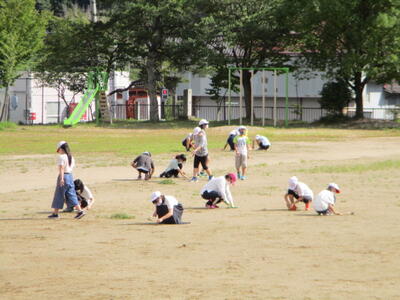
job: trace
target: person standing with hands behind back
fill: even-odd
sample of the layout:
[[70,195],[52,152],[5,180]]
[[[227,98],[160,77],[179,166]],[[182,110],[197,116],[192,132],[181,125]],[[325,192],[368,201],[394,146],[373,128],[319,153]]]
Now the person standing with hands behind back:
[[[246,179],[245,175],[247,168],[247,160],[249,157],[249,147],[250,141],[246,134],[246,132],[247,128],[244,126],[240,126],[238,129],[239,133],[233,140],[235,148],[235,164],[237,172],[237,177],[242,180]],[[242,169],[242,173],[240,173],[240,169]]]
[[58,211],[63,208],[65,198],[67,206],[71,206],[75,207],[78,211],[77,216],[76,214],[75,219],[79,219],[83,217],[85,213],[81,208],[78,201],[75,189],[74,182],[72,174],[73,169],[75,165],[75,161],[71,153],[69,146],[65,141],[60,141],[57,146],[57,152],[59,155],[57,163],[59,174],[57,179],[57,183],[53,200],[52,205],[53,213],[47,217],[53,219],[59,218]]

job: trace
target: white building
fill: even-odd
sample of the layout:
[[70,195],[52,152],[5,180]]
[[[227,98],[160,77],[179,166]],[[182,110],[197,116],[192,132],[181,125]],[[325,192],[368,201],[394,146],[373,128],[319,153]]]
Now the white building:
[[[42,124],[61,123],[66,116],[66,106],[55,88],[50,88],[43,85],[29,73],[24,72],[9,89],[10,101],[10,122],[26,124]],[[129,75],[125,72],[116,72],[115,76],[111,76],[109,82],[109,89],[123,88],[129,85]],[[83,94],[75,94],[67,89],[65,96],[67,102],[79,102]],[[89,121],[93,119],[94,109],[94,104],[93,102],[83,117],[81,121]],[[0,103],[3,103],[5,90],[0,88]],[[110,103],[116,103],[115,95],[110,97]]]
[[[65,104],[58,94],[56,89],[42,86],[39,81],[25,72],[9,89],[10,101],[10,121],[25,124],[40,124],[61,123],[66,115],[66,108]],[[320,108],[318,101],[322,87],[325,82],[321,73],[309,79],[298,79],[289,73],[288,86],[289,120],[315,121],[325,114]],[[218,104],[211,99],[207,92],[210,87],[210,78],[189,73],[184,73],[182,82],[178,84],[176,92],[179,97],[183,98],[185,89],[191,89],[193,98],[192,112],[194,116],[211,120],[222,120],[227,118],[227,112],[228,92],[226,91],[225,106],[221,106],[219,110],[214,107]],[[400,87],[396,85],[379,85],[375,83],[369,83],[364,90],[364,106],[365,116],[378,119],[389,119],[393,118],[392,110],[400,105]],[[255,114],[258,119],[262,117],[262,100],[263,88],[265,92],[266,119],[272,119],[272,110],[274,99],[274,79],[273,72],[264,72],[268,82],[262,83],[262,72],[257,72],[252,80]],[[276,76],[276,92],[277,120],[283,120],[285,115],[285,74]],[[130,84],[129,74],[125,72],[116,72],[110,75],[109,90],[114,90],[120,88],[125,88]],[[231,97],[232,111],[232,118],[239,118],[239,94],[232,93]],[[117,94],[110,96],[109,101],[112,105],[117,104],[124,110],[125,101],[129,98],[126,91],[123,98],[117,99]],[[65,91],[67,101],[79,102],[82,94],[74,95],[71,91]],[[92,120],[94,111],[94,102],[81,120],[86,121]],[[4,89],[0,89],[0,104],[4,99]],[[355,110],[354,104],[349,106],[349,111]]]

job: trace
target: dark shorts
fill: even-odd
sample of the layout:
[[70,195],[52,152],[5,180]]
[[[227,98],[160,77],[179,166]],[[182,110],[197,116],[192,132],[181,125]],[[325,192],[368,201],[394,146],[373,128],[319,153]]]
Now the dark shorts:
[[259,147],[260,149],[265,150],[269,149],[269,147],[271,146],[267,145],[260,144]]
[[168,178],[173,177],[178,177],[179,173],[179,170],[175,169],[171,170],[167,171],[169,172],[164,172],[160,174],[160,177],[164,177]]
[[144,173],[145,174],[149,173],[149,171],[141,168],[140,167],[136,169],[139,170],[137,171]]
[[[183,212],[183,206],[180,204],[176,205],[175,205],[173,209],[173,216],[172,216],[169,218],[164,220],[161,224],[181,224],[182,222],[181,220]],[[169,210],[168,209],[167,205],[161,205],[156,207],[157,211],[158,218],[160,218],[167,214]]]
[[215,191],[207,192],[209,191],[204,191],[202,195],[201,195],[203,199],[208,200],[207,204],[211,205],[213,204],[217,204],[223,201],[223,200],[219,194],[219,193]]
[[208,155],[204,156],[199,156],[195,155],[194,160],[194,168],[198,169],[200,162],[201,164],[203,169],[206,170],[208,169],[207,163]]
[[327,209],[323,211],[315,211],[319,214],[317,215],[326,215],[328,213],[329,209]]
[[295,199],[297,199],[300,197],[298,195],[294,190],[288,189],[287,193],[288,195],[292,195]]
[[231,150],[234,151],[235,149],[234,142],[233,142],[235,135],[230,135],[227,140],[227,142],[229,145]]

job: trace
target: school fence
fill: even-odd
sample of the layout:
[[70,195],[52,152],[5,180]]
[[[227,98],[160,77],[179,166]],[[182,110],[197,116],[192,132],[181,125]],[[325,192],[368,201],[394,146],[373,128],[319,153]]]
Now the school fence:
[[[197,105],[193,107],[193,114],[198,118],[203,118],[208,120],[217,121],[228,120],[229,114],[230,109],[231,119],[240,119],[240,107],[236,105],[230,107],[226,105],[218,106],[209,106]],[[288,120],[291,121],[298,120],[296,121],[312,122],[318,120],[322,117],[328,115],[327,111],[320,108],[312,108],[288,107]],[[276,120],[285,120],[286,108],[284,107],[276,107]],[[264,114],[265,118],[272,120],[274,115],[274,108],[269,106],[265,108]],[[255,119],[261,119],[263,116],[262,106],[254,106],[254,115]],[[242,116],[244,119],[246,112],[244,105],[242,108]]]
[[[329,114],[327,110],[320,108],[311,108],[296,106],[288,107],[288,121],[300,121],[310,123],[316,121]],[[193,108],[193,115],[198,118],[202,118],[213,121],[224,121],[228,120],[229,112],[229,105],[214,106],[196,105]],[[400,118],[400,109],[388,108],[364,108],[364,118],[380,120],[395,120]],[[286,108],[284,107],[276,107],[276,116],[277,120],[281,121],[285,120]],[[240,107],[236,105],[230,107],[231,115],[231,119],[240,119]],[[274,108],[266,105],[264,113],[267,120],[272,120],[274,115]],[[255,119],[261,119],[263,115],[262,110],[262,106],[254,106],[254,115]],[[344,115],[351,117],[355,117],[355,108],[349,108],[344,111]],[[242,117],[244,118],[246,113],[244,105],[242,108]]]

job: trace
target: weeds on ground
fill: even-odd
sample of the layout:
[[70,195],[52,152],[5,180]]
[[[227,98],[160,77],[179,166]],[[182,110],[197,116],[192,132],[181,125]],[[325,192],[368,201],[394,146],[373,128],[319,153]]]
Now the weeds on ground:
[[111,219],[133,219],[136,217],[125,213],[115,213],[110,216]]
[[161,180],[159,183],[159,184],[170,185],[177,184],[171,179],[163,179],[165,180]]

